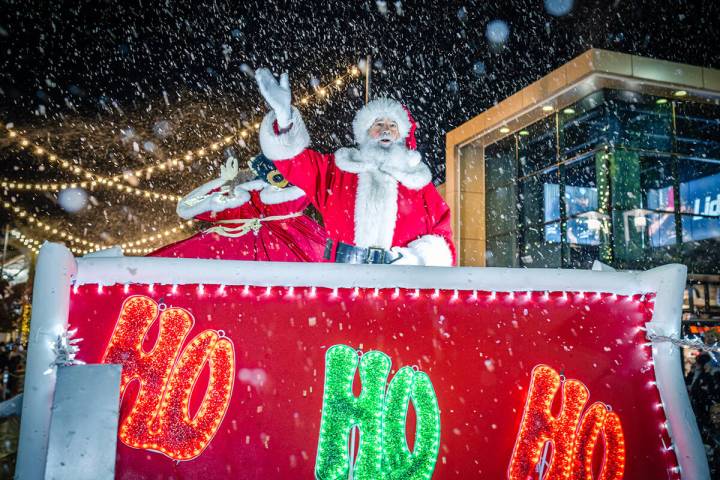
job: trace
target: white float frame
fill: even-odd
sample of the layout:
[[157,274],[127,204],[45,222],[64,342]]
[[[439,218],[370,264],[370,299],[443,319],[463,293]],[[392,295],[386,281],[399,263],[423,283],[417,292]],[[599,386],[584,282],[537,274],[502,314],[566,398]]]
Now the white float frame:
[[[75,258],[63,245],[45,243],[40,252],[36,273],[24,403],[16,478],[41,478],[47,446],[47,431],[42,429],[49,423],[54,377],[41,375],[53,358],[50,343],[56,333],[66,327],[72,285],[93,284],[109,285],[138,283],[175,285],[192,284],[244,285],[268,287],[389,288],[507,291],[560,291],[605,292],[623,295],[655,293],[655,305],[652,319],[646,326],[649,332],[666,336],[680,337],[682,306],[687,271],[684,265],[667,265],[643,272],[625,272],[578,270],[457,267],[452,268],[379,265],[348,265],[344,264],[259,262],[143,257],[102,256]],[[657,384],[668,421],[667,426],[683,479],[701,480],[710,479],[706,455],[685,386],[679,348],[673,344],[656,342],[652,348]]]

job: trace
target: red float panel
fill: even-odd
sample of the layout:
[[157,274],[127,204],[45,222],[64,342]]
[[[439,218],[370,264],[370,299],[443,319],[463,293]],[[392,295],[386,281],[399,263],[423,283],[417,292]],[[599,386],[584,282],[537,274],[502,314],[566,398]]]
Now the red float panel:
[[[530,478],[540,478],[532,452],[539,450],[542,471],[557,465],[546,478],[585,478],[573,463],[581,463],[596,475],[604,468],[607,478],[650,479],[679,478],[666,430],[649,347],[642,326],[652,319],[653,295],[620,296],[601,292],[505,292],[393,289],[348,289],[179,285],[118,285],[105,287],[87,283],[73,289],[69,321],[84,340],[79,358],[91,364],[107,360],[124,365],[126,389],[122,400],[116,474],[119,479],[152,478],[241,478],[248,479],[313,478],[322,414],[326,351],[339,343],[364,352],[379,350],[393,361],[389,380],[402,366],[413,366],[430,376],[440,409],[440,446],[433,478],[516,478],[524,468],[532,470]],[[572,415],[570,401],[574,387],[577,412]],[[412,444],[414,415],[410,415],[408,429]],[[532,379],[535,395],[527,398]],[[549,412],[539,407],[544,400]]]

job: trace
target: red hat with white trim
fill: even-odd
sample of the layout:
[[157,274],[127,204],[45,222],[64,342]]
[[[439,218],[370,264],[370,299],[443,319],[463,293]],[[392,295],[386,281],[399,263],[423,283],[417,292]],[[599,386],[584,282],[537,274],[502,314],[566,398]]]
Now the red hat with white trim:
[[387,118],[397,123],[400,138],[404,140],[408,149],[415,150],[416,146],[415,134],[416,124],[408,109],[399,102],[388,98],[380,98],[371,101],[360,109],[356,114],[352,124],[353,128],[354,137],[357,144],[361,145],[365,143],[369,140],[368,130],[378,119]]

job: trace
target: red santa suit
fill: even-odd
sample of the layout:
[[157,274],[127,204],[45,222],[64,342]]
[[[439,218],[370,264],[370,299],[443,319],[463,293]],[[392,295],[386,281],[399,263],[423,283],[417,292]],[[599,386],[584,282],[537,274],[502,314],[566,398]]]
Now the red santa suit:
[[[416,260],[415,264],[438,266],[449,266],[454,263],[455,255],[450,222],[450,210],[432,183],[432,176],[428,167],[422,162],[420,153],[415,150],[414,121],[401,104],[389,99],[378,99],[369,103],[359,111],[353,122],[354,136],[360,148],[342,148],[333,154],[323,154],[308,148],[311,140],[298,110],[293,107],[290,127],[279,130],[272,110],[263,120],[259,134],[260,143],[265,156],[274,161],[277,168],[289,181],[303,189],[323,217],[325,228],[331,240],[364,248],[373,247],[389,250],[395,247],[409,248]],[[397,123],[402,142],[387,149],[368,148],[368,130],[378,118],[389,118]]]
[[262,180],[255,180],[239,184],[232,188],[226,186],[228,179],[218,178],[195,189],[178,203],[177,214],[185,219],[193,218],[214,223],[211,227],[187,239],[163,247],[147,255],[159,257],[202,258],[232,260],[303,262],[320,262],[324,249],[325,233],[320,225],[303,213],[309,203],[309,199],[300,188],[293,186],[277,188]]

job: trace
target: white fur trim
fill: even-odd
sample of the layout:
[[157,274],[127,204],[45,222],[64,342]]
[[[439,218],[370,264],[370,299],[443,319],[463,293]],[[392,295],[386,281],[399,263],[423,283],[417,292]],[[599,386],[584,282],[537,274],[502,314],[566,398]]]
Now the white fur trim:
[[354,242],[356,246],[365,248],[370,247],[377,247],[388,249],[392,246],[392,240],[394,233],[397,216],[397,181],[392,177],[377,171],[367,171],[358,173],[358,182],[354,214]]
[[263,203],[270,205],[279,204],[295,200],[305,196],[305,192],[296,186],[291,186],[280,189],[271,185],[269,185],[260,191],[260,197]]
[[[296,200],[304,196],[304,192],[298,186],[291,186],[281,189],[273,186],[262,180],[254,180],[236,185],[231,193],[227,187],[223,188],[226,180],[219,178],[198,187],[178,202],[176,210],[178,215],[184,219],[189,219],[201,214],[211,212],[219,212],[231,208],[239,207],[250,200],[250,191],[259,191],[261,201],[267,205],[274,205]],[[218,188],[222,190],[209,193]]]
[[421,154],[417,151],[408,149],[402,145],[393,145],[386,154],[379,158],[366,158],[364,151],[352,148],[341,148],[335,154],[335,164],[341,170],[352,173],[376,171],[388,174],[408,188],[415,190],[421,189],[432,181],[432,175],[428,167],[421,160]]
[[261,190],[270,185],[262,179],[256,179],[236,185],[235,189],[239,188],[248,191],[252,191]]
[[436,235],[424,235],[408,244],[408,247],[419,257],[425,266],[452,266],[452,254],[449,246],[443,237]]
[[[179,201],[176,208],[176,212],[182,219],[189,219],[206,212],[216,212],[231,208],[237,207],[249,201],[250,195],[246,192],[236,193],[230,196],[228,188],[222,189],[223,185],[227,182],[225,179],[219,178],[206,183],[195,189]],[[221,187],[221,191],[210,192]]]
[[370,102],[361,108],[356,114],[353,121],[353,131],[356,143],[360,145],[364,144],[368,139],[368,130],[378,118],[389,118],[397,123],[401,139],[405,139],[410,131],[411,125],[408,114],[399,102],[388,98],[380,98]]
[[263,119],[259,132],[259,137],[262,153],[269,159],[274,161],[290,159],[298,155],[310,145],[310,138],[305,125],[298,110],[293,107],[291,119],[292,125],[289,131],[276,136],[273,126],[276,119],[275,111],[270,111]]

